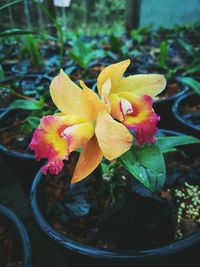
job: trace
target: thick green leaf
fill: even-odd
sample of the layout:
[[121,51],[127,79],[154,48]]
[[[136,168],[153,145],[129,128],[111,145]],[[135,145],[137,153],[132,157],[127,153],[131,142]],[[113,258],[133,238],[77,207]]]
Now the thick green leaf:
[[4,71],[2,67],[2,65],[0,65],[0,80],[4,79]]
[[33,110],[40,110],[43,106],[43,102],[41,101],[24,100],[23,100],[19,99],[11,103],[10,108],[12,109],[16,109]]
[[183,83],[187,85],[192,89],[198,94],[200,95],[200,82],[199,82],[194,79],[190,77],[180,77],[179,80]]
[[152,191],[159,191],[161,190],[165,180],[166,175],[165,164],[163,156],[159,148],[160,147],[155,144],[152,145],[143,147],[144,148],[134,147],[130,150],[121,156],[122,161],[126,169],[138,180],[146,187]]
[[160,151],[163,153],[175,151],[177,149],[174,147],[190,144],[200,143],[200,140],[192,136],[164,136],[162,137],[158,137],[157,139],[157,143],[160,148]]
[[167,60],[168,56],[168,43],[166,41],[162,41],[160,45],[160,52],[159,59],[159,63],[161,67],[165,67],[166,65]]
[[40,122],[40,118],[33,116],[29,116],[27,119],[27,121],[29,124],[33,129],[37,128]]

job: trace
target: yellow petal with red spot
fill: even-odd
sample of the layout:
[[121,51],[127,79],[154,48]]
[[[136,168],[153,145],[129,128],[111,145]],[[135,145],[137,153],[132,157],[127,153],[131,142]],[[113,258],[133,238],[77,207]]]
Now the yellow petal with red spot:
[[68,159],[69,153],[78,147],[85,144],[94,134],[94,128],[92,124],[85,122],[84,123],[85,119],[73,116],[49,116],[51,115],[42,117],[39,127],[35,131],[31,142],[29,146],[33,151],[34,149],[36,159],[46,158],[48,160],[47,164],[43,168],[43,172],[46,173],[49,169],[49,172],[55,174],[59,173],[62,169],[63,165],[63,160]]
[[112,160],[120,156],[128,150],[130,149],[132,142],[132,136],[129,132],[127,128],[120,123],[116,121],[105,111],[99,113],[97,120],[95,131],[96,136],[100,147],[102,151],[105,158],[109,160]]
[[100,110],[105,110],[107,109],[106,105],[102,102],[96,93],[94,92],[89,88],[86,85],[83,81],[80,81],[80,84],[83,89],[83,95],[86,100],[88,105],[88,110],[90,107],[90,116],[89,114],[90,119],[95,120]]
[[69,153],[81,147],[87,143],[89,139],[90,139],[93,137],[94,133],[94,126],[90,123],[81,123],[69,127],[64,130],[61,134],[67,141],[68,145]]
[[98,91],[100,96],[102,96],[102,88],[106,81],[110,79],[111,83],[111,92],[113,93],[118,91],[119,87],[119,83],[123,76],[123,75],[127,68],[130,63],[130,61],[128,58],[127,60],[114,64],[111,65],[103,69],[99,75],[97,81],[97,85]]
[[52,81],[50,85],[50,93],[53,101],[58,108],[61,112],[67,115],[77,115],[85,117],[88,117],[88,114],[90,114],[90,108],[86,100],[83,95],[82,90],[69,78],[67,74],[66,74],[61,70],[59,75],[56,76]]
[[95,135],[93,138],[89,140],[87,144],[84,146],[82,151],[79,157],[73,176],[71,182],[74,183],[81,181],[94,171],[101,161],[103,157],[103,154],[98,144]]
[[124,91],[128,91],[141,96],[144,95],[148,95],[153,97],[159,94],[160,93],[165,89],[166,85],[166,80],[164,76],[159,74],[137,74],[139,75],[135,75],[129,76],[121,80],[119,83],[120,92]]
[[124,119],[125,120],[121,122],[130,130],[133,130],[135,133],[136,141],[137,145],[141,146],[144,144],[151,144],[155,142],[155,135],[157,131],[156,125],[159,120],[159,116],[154,112],[152,107],[153,101],[151,97],[147,95],[141,96],[139,96],[129,92],[122,92],[118,94],[121,98],[125,99],[131,103],[133,112],[130,115],[129,113],[125,114]]

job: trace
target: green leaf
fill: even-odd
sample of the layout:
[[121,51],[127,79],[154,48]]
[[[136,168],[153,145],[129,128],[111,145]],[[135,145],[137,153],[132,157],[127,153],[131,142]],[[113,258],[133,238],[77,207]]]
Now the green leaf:
[[161,67],[165,67],[166,65],[167,60],[168,56],[168,43],[164,41],[162,41],[160,45],[160,52],[159,59],[159,63]]
[[25,100],[17,99],[19,100],[16,100],[10,104],[10,108],[12,109],[16,109],[33,110],[40,110],[43,106],[43,101],[39,101]]
[[200,95],[200,82],[199,82],[194,79],[190,77],[180,77],[179,80],[183,83],[187,85],[195,91],[193,92],[195,92]]
[[23,1],[24,0],[16,0],[14,1],[13,1],[9,3],[5,4],[1,6],[0,5],[0,10],[2,10],[13,5]]
[[181,39],[182,40],[179,40],[180,45],[191,55],[194,55],[195,53],[194,47],[185,41]]
[[186,75],[190,74],[199,73],[200,71],[200,58],[198,58],[198,59],[193,62],[193,63],[189,65],[184,73]]
[[134,147],[130,150],[121,156],[122,161],[126,169],[138,180],[146,187],[152,191],[159,191],[162,189],[165,179],[166,174],[164,158],[159,148],[160,147],[155,144],[152,145],[143,147],[143,148],[138,147]]
[[164,136],[162,137],[158,137],[157,139],[157,143],[160,148],[160,151],[163,153],[171,152],[176,150],[175,147],[184,145],[191,144],[200,143],[200,140],[192,136]]
[[28,31],[19,29],[10,29],[12,30],[8,30],[1,32],[0,33],[0,37],[6,37],[19,35],[32,34],[38,34],[32,31]]
[[5,75],[4,77],[4,71],[1,64],[0,66],[0,80],[4,79]]
[[27,35],[25,38],[25,44],[28,51],[30,55],[33,66],[38,67],[40,67],[42,64],[42,59],[41,54],[39,48],[39,46],[36,40],[33,35]]
[[40,118],[33,116],[29,116],[28,118],[27,116],[27,121],[29,124],[33,129],[37,128],[40,122]]

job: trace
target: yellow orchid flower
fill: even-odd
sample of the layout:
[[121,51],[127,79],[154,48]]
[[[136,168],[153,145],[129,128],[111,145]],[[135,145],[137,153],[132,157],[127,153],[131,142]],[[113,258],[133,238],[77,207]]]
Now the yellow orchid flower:
[[141,146],[145,143],[150,144],[156,141],[154,136],[157,130],[156,125],[159,120],[159,116],[154,111],[152,107],[154,97],[164,90],[166,86],[166,80],[163,75],[155,74],[140,74],[123,77],[123,75],[130,63],[130,59],[111,65],[103,69],[99,75],[97,81],[97,86],[99,94],[104,102],[107,106],[112,117],[121,122],[130,130],[134,131],[137,145]]
[[61,70],[60,74],[53,79],[50,86],[50,93],[53,101],[61,112],[57,114],[53,115],[44,116],[41,120],[39,127],[35,131],[32,140],[29,146],[35,153],[36,159],[47,158],[48,162],[42,169],[43,173],[49,172],[53,174],[59,173],[63,167],[63,161],[68,159],[69,153],[82,146],[82,149],[72,178],[72,182],[77,182],[88,176],[98,165],[101,161],[103,156],[108,160],[112,160],[118,157],[130,149],[132,142],[132,136],[126,127],[112,118],[108,112],[105,104],[99,99],[97,95],[82,82],[80,82],[82,89],[78,86]]

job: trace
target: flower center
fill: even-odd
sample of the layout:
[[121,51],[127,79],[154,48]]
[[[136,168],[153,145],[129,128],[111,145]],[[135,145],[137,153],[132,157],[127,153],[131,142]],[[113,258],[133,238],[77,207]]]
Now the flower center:
[[127,99],[121,98],[120,97],[121,110],[124,116],[125,115],[132,114],[134,110],[133,109],[132,105],[131,104]]

